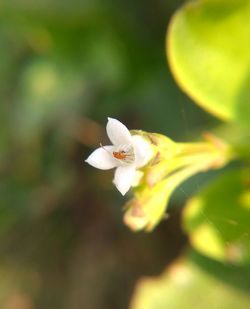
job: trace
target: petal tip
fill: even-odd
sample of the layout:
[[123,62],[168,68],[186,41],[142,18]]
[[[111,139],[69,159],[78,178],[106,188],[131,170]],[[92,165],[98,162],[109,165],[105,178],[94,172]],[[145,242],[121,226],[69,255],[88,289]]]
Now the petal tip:
[[125,195],[129,190],[130,189],[122,190],[116,186],[118,190],[121,194],[122,196],[126,196]]
[[129,191],[130,187],[128,188],[123,188],[119,185],[120,184],[116,182],[115,179],[113,179],[113,183],[117,189],[121,194],[123,196]]
[[94,167],[103,170],[107,170],[116,167],[116,162],[113,158],[109,153],[108,149],[113,149],[113,146],[105,146],[105,150],[103,147],[101,147],[97,149],[89,155],[89,156],[85,161],[85,162]]
[[118,120],[114,118],[108,117],[108,121],[106,127],[107,134],[109,138],[113,145],[119,145],[124,144],[131,143],[132,139],[131,134],[127,127],[122,123]]
[[136,171],[135,166],[121,166],[116,169],[115,174],[113,181],[114,184],[118,190],[123,196],[128,192],[132,185]]

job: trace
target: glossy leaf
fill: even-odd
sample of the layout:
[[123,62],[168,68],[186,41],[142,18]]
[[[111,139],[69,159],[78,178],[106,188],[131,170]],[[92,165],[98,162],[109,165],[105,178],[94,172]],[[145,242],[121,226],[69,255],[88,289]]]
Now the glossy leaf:
[[250,284],[249,277],[250,267],[234,267],[221,264],[193,253],[185,260],[182,260],[174,264],[163,273],[160,277],[152,278],[145,278],[140,280],[136,288],[134,296],[131,303],[130,309],[162,309],[169,308],[173,309],[186,308],[200,308],[205,309],[209,308],[232,309],[237,307],[244,308],[248,308],[250,299],[248,291]]
[[236,170],[227,173],[203,190],[198,196],[190,200],[185,208],[183,220],[184,227],[189,235],[191,243],[196,249],[204,254],[219,260],[235,263],[242,263],[250,261],[250,245],[249,241],[250,225],[250,193],[249,182],[250,180],[249,171]]
[[249,100],[250,94],[250,48],[249,44],[250,30],[250,2],[247,0],[205,0],[201,1],[192,1],[188,3],[175,14],[170,25],[167,38],[167,53],[170,67],[177,81],[184,91],[197,103],[211,113],[226,120],[234,121],[249,127],[250,121],[250,104]]

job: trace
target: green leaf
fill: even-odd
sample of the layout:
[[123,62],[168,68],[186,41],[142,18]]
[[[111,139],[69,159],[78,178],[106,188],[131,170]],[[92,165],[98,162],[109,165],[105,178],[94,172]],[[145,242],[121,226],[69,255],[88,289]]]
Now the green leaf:
[[249,262],[250,258],[250,244],[249,240],[250,232],[250,189],[249,185],[250,181],[249,171],[236,170],[228,172],[213,183],[202,190],[200,194],[189,201],[183,215],[183,222],[184,228],[189,235],[191,243],[198,251],[208,256],[221,261],[225,261],[233,263],[240,263]]
[[13,121],[15,122],[14,133],[18,130],[21,137],[26,139],[42,131],[45,127],[53,124],[53,126],[63,123],[64,128],[67,120],[71,118],[80,109],[85,105],[81,100],[83,94],[87,95],[88,88],[83,76],[76,70],[68,65],[63,63],[57,59],[55,60],[51,57],[34,57],[34,60],[29,62],[23,71],[20,77],[20,85],[17,91],[18,104],[13,113]]
[[177,81],[184,91],[197,103],[209,112],[223,119],[237,122],[249,128],[250,124],[250,47],[249,43],[250,33],[250,0],[204,0],[202,1],[193,1],[188,3],[175,14],[170,25],[167,38],[167,53],[170,67]]
[[209,259],[198,255],[192,252],[188,257],[174,264],[168,268],[164,274],[159,277],[153,278],[145,278],[140,280],[136,288],[131,304],[130,309],[162,309],[169,308],[173,309],[188,308],[200,308],[204,309],[217,308],[224,309],[245,308],[249,307],[250,296],[248,292],[250,287],[250,271],[249,266],[245,267],[234,267],[218,263]]

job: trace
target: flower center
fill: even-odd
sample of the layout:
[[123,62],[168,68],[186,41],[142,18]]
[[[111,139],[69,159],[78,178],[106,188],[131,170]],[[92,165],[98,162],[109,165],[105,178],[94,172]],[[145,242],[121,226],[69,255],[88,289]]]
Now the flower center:
[[123,163],[131,164],[134,162],[135,158],[134,150],[132,146],[133,145],[121,145],[117,147],[116,151],[113,151],[113,157]]

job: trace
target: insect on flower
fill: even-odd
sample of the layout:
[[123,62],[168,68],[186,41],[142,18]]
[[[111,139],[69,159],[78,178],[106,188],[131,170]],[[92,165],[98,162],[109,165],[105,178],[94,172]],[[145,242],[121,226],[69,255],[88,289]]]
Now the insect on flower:
[[120,160],[120,162],[130,164],[134,162],[135,158],[135,156],[133,148],[131,145],[120,145],[115,151],[114,150],[112,154],[115,159]]
[[100,148],[96,149],[85,161],[89,164],[97,168],[105,170],[116,168],[113,182],[122,195],[126,194],[126,193],[132,185],[141,167],[145,166],[152,157],[153,153],[150,145],[146,139],[138,135],[131,135],[130,131],[119,121],[112,118],[108,118],[107,128],[107,134],[113,145],[108,145],[102,146],[100,143]]
[[101,148],[105,150],[108,153],[114,158],[120,161],[120,163],[126,163],[130,164],[134,162],[135,158],[135,155],[132,147],[130,146],[132,145],[119,145],[118,148],[111,152],[108,150],[100,143]]
[[117,152],[113,152],[113,156],[117,159],[121,160],[125,160],[127,156],[126,152],[124,150]]

